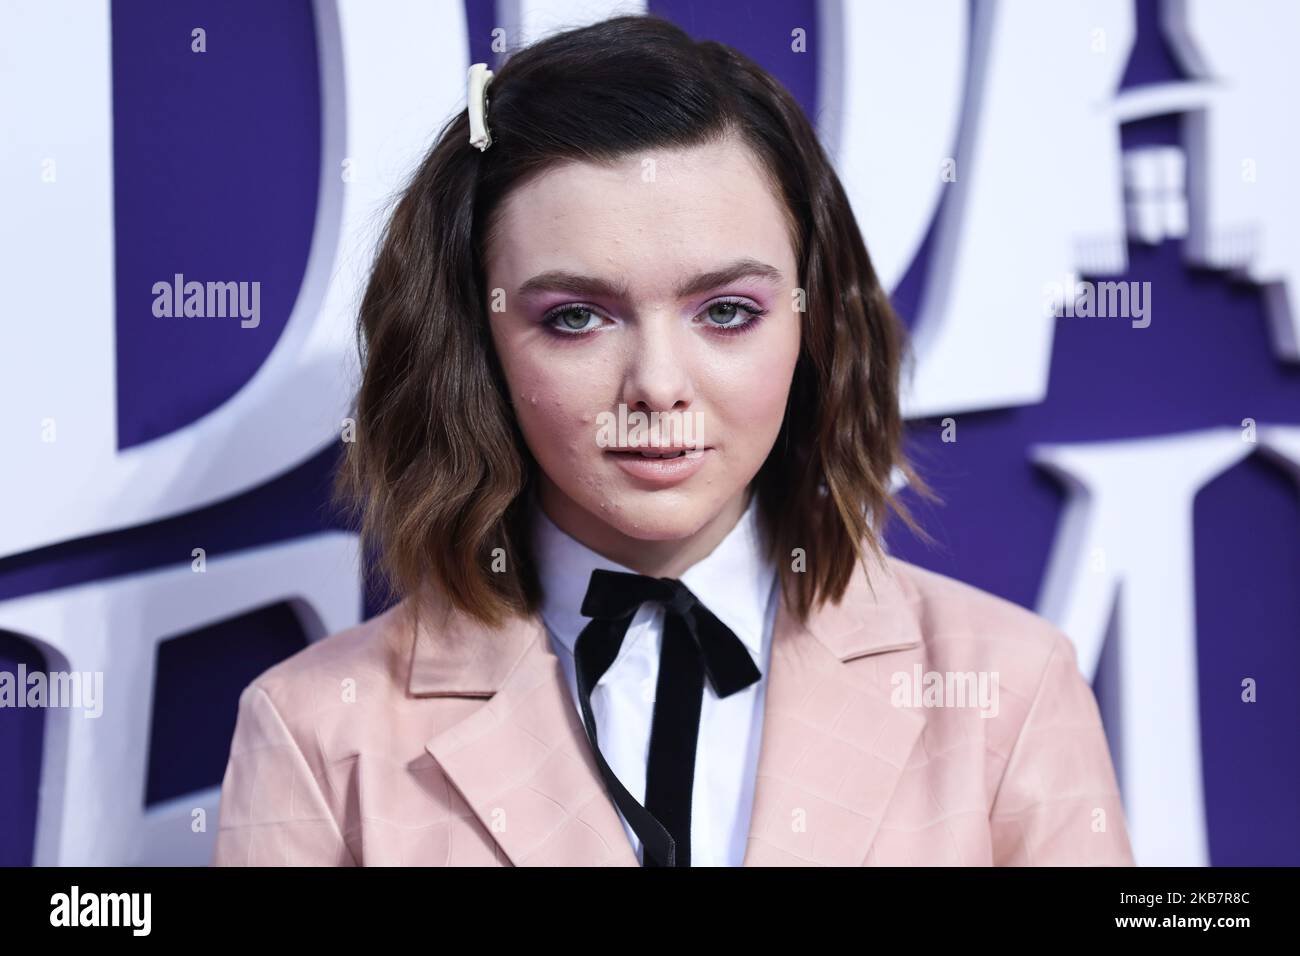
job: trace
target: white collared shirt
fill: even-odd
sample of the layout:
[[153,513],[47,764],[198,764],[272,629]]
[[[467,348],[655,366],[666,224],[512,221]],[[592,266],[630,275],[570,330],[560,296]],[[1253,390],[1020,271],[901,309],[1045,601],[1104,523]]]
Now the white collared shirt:
[[[755,496],[736,526],[710,554],[680,575],[680,580],[745,644],[762,676],[759,681],[722,700],[705,679],[692,799],[691,866],[741,866],[745,853],[753,801],[777,594],[775,566],[761,554]],[[630,794],[644,805],[649,744],[665,612],[661,602],[646,602],[636,612],[613,663],[592,689],[590,700],[602,756]],[[600,556],[559,529],[535,503],[534,552],[544,593],[542,613],[552,648],[561,663],[581,722],[573,647],[588,619],[580,612],[593,569],[637,573]],[[642,845],[620,810],[623,826],[640,860]]]

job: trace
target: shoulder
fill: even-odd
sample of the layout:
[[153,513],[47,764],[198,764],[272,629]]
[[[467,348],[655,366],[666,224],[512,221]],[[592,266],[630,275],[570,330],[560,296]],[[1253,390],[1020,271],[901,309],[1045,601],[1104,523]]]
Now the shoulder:
[[956,579],[892,557],[887,560],[918,642],[905,651],[906,661],[924,688],[919,694],[902,682],[902,706],[919,706],[926,721],[926,736],[919,765],[926,768],[923,777],[934,792],[956,793],[950,775],[957,767],[976,774],[980,814],[987,813],[993,865],[1133,865],[1121,798],[1098,705],[1068,636],[1048,619],[1009,600]]
[[402,603],[367,620],[319,639],[265,670],[250,682],[243,692],[243,696],[264,694],[286,722],[320,713],[323,706],[341,700],[378,700],[402,691],[402,681],[409,658],[412,632]]
[[1077,658],[1072,641],[1059,627],[1035,612],[1002,597],[955,578],[888,555],[887,564],[907,602],[929,657],[941,664],[961,669],[993,669],[1014,685],[1037,686],[1052,660],[1064,660],[1077,667]]

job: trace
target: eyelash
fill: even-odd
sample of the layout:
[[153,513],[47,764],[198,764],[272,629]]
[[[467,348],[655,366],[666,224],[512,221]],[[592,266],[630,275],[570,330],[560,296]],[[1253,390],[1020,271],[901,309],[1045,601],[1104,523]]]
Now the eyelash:
[[[751,317],[742,324],[734,326],[722,326],[710,323],[705,323],[712,331],[724,335],[735,335],[751,331],[768,312],[742,299],[729,297],[712,301],[705,306],[702,314],[706,314],[712,309],[721,305],[732,305],[742,312],[746,313]],[[577,338],[595,333],[596,329],[584,331],[564,330],[557,325],[559,319],[565,315],[574,312],[599,315],[596,309],[578,304],[569,304],[549,311],[543,318],[543,325],[553,334],[561,338]]]

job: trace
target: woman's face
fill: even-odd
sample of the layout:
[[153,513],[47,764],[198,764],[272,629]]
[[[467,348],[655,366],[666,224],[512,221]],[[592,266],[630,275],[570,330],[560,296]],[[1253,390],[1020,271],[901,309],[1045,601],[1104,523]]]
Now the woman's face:
[[[748,488],[779,433],[800,345],[800,312],[796,310],[797,264],[783,207],[741,139],[718,144],[630,155],[610,166],[578,163],[555,167],[510,193],[502,203],[486,266],[490,327],[522,433],[542,472],[539,490],[542,506],[554,522],[575,538],[630,567],[641,567],[695,544],[693,560],[703,557],[730,530],[743,509]],[[640,436],[643,446],[693,449],[675,460],[647,458],[631,447]]]

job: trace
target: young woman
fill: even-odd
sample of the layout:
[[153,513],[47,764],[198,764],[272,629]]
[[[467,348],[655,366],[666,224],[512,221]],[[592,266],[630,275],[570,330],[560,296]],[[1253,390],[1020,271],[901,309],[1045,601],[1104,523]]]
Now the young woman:
[[898,387],[904,340],[835,173],[800,107],[774,79],[741,54],[650,17],[623,17],[555,36],[511,56],[496,76],[472,68],[468,109],[445,127],[395,208],[360,311],[364,372],[340,492],[354,502],[399,601],[377,618],[316,643],[261,675],[244,692],[222,793],[217,864],[611,865],[615,866],[1132,864],[1120,796],[1095,702],[1065,635],[1026,609],[886,554],[880,533],[890,510],[914,524],[891,490],[895,471],[929,493],[903,456]]

